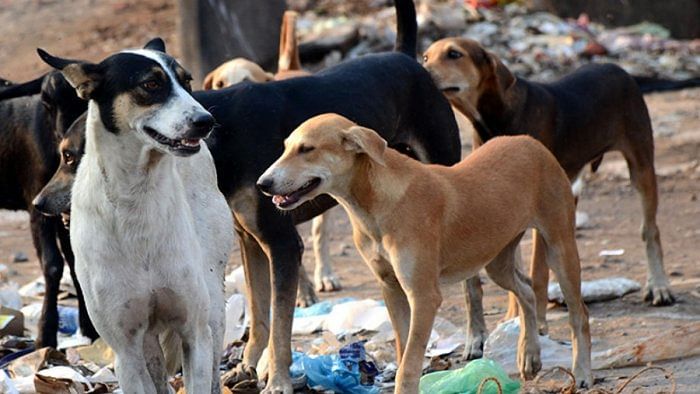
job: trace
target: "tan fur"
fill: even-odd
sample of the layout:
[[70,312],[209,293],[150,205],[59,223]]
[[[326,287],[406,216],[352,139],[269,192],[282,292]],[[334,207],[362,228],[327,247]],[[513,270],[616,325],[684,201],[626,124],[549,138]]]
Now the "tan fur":
[[521,376],[531,379],[541,367],[537,335],[534,294],[528,280],[517,268],[515,250],[526,228],[537,228],[547,241],[547,264],[556,273],[568,300],[574,352],[573,370],[579,383],[589,385],[593,383],[590,365],[590,338],[587,309],[580,296],[580,265],[574,235],[574,200],[568,179],[554,157],[542,144],[527,136],[496,138],[453,167],[423,164],[386,148],[386,142],[373,131],[356,125],[339,115],[325,114],[306,121],[285,140],[285,152],[260,178],[259,183],[270,182],[272,193],[284,196],[294,192],[316,177],[321,182],[288,210],[320,194],[329,193],[345,208],[351,219],[356,246],[380,282],[396,333],[399,368],[396,392],[416,393],[428,340],[435,315],[442,299],[440,284],[473,278],[483,267],[496,283],[516,294],[522,309],[518,361]]
[[280,43],[278,59],[278,72],[274,75],[264,71],[261,66],[247,59],[237,58],[222,64],[206,76],[203,86],[203,90],[222,89],[247,80],[252,82],[261,83],[310,75],[310,73],[302,69],[300,60],[296,35],[296,21],[298,14],[293,11],[286,11],[283,16],[280,34]]

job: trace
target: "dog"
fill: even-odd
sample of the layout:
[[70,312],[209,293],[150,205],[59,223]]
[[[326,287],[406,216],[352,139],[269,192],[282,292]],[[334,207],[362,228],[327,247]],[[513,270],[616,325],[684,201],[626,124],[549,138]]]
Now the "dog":
[[38,328],[37,347],[57,346],[58,317],[57,300],[64,264],[68,264],[76,288],[79,310],[79,324],[82,334],[95,340],[98,336],[85,309],[82,291],[73,270],[73,256],[68,234],[58,218],[44,216],[32,204],[32,200],[53,174],[59,162],[56,145],[70,125],[87,107],[86,103],[77,97],[74,90],[58,72],[52,72],[28,82],[8,85],[0,90],[0,117],[3,121],[0,130],[0,169],[0,207],[4,209],[28,211],[30,218],[30,228],[35,249],[40,262],[46,286]]
[[[273,75],[265,71],[257,64],[249,60],[240,58],[234,59],[223,64],[206,76],[203,86],[203,90],[216,90],[226,88],[235,84],[247,81],[257,83],[264,83],[274,80],[278,81],[296,77],[312,75],[310,73],[302,69],[296,35],[296,21],[299,15],[293,11],[286,11],[283,16],[280,37],[280,43],[277,74]],[[313,288],[306,274],[305,270],[301,270],[297,300],[297,306],[307,306],[316,302],[317,298],[313,290],[324,292],[331,292],[341,289],[340,281],[334,273],[331,262],[329,240],[329,224],[328,213],[324,213],[313,218],[311,227],[315,264]]]
[[580,295],[580,266],[574,231],[575,204],[568,179],[552,154],[540,143],[529,137],[498,138],[486,144],[462,162],[451,167],[423,164],[387,149],[385,141],[376,133],[336,114],[325,114],[306,121],[286,139],[284,153],[259,179],[257,185],[279,209],[289,210],[325,192],[338,200],[350,217],[356,246],[380,283],[397,339],[398,369],[396,384],[396,393],[417,393],[425,352],[435,316],[442,300],[439,284],[477,276],[480,269],[485,267],[494,282],[515,294],[523,311],[518,356],[519,371],[524,379],[532,379],[541,367],[536,323],[534,294],[527,277],[519,272],[515,250],[526,229],[534,226],[546,239],[547,264],[556,274],[567,298],[573,342],[573,370],[578,384],[585,387],[593,383],[590,360],[590,338],[587,309]]
[[282,80],[302,76],[307,76],[311,74],[302,69],[296,35],[296,21],[299,15],[294,11],[285,11],[283,16],[280,34],[280,41],[277,73],[273,75],[254,62],[244,58],[236,58],[224,63],[206,75],[203,84],[203,90],[216,90],[225,88],[244,81],[262,83],[277,80]]
[[238,84],[225,89],[195,92],[194,96],[204,107],[211,110],[219,125],[207,141],[216,165],[220,189],[226,196],[233,211],[241,246],[246,277],[251,324],[250,336],[242,362],[233,373],[232,380],[247,379],[249,367],[256,365],[265,347],[271,348],[266,393],[292,393],[292,386],[288,371],[291,360],[291,328],[303,245],[295,227],[297,223],[308,220],[336,204],[331,197],[321,196],[288,214],[282,214],[256,189],[255,182],[283,151],[283,142],[292,130],[308,118],[327,112],[339,113],[364,126],[373,128],[388,141],[391,147],[425,161],[449,165],[459,162],[461,151],[458,130],[448,102],[436,87],[430,76],[416,60],[417,31],[414,6],[412,0],[396,0],[398,26],[396,51],[369,55],[346,61],[310,76],[258,84],[250,83]]
[[36,196],[33,201],[34,207],[44,215],[56,217],[61,217],[65,228],[68,229],[70,221],[71,195],[71,191],[76,173],[85,151],[85,133],[87,113],[84,113],[73,123],[65,133],[58,145],[60,160],[60,164],[51,178]]
[[[656,223],[658,195],[654,164],[654,149],[652,129],[648,111],[637,83],[630,75],[615,65],[587,65],[558,81],[549,84],[531,82],[515,77],[495,55],[485,50],[475,41],[462,38],[446,38],[433,43],[424,53],[424,65],[454,107],[470,119],[475,126],[474,147],[498,135],[528,134],[539,140],[552,151],[572,181],[578,179],[584,168],[589,162],[593,171],[597,169],[605,153],[614,150],[620,151],[628,163],[631,181],[641,197],[643,212],[642,237],[645,242],[648,262],[648,278],[644,298],[656,306],[673,304],[674,300],[664,271],[659,229]],[[544,264],[543,239],[535,232],[531,273],[538,302],[538,319],[541,331],[546,332],[546,317],[548,270]],[[475,277],[467,287],[472,306],[467,349],[469,358],[480,357],[486,334],[481,307],[480,281]],[[507,316],[513,315],[516,311],[512,298]]]
[[77,170],[71,196],[71,241],[76,255],[75,271],[86,295],[87,308],[100,335],[115,351],[117,376],[123,391],[131,393],[169,392],[165,361],[176,349],[162,349],[159,341],[170,332],[178,335],[182,345],[182,363],[187,391],[193,393],[220,393],[218,367],[224,327],[223,275],[233,239],[232,218],[225,199],[218,189],[214,163],[203,139],[208,136],[215,120],[190,94],[190,75],[166,53],[163,40],[153,39],[143,49],[119,52],[96,64],[57,58],[40,49],[38,54],[45,62],[61,72],[82,99],[89,101],[86,122],[85,153]]

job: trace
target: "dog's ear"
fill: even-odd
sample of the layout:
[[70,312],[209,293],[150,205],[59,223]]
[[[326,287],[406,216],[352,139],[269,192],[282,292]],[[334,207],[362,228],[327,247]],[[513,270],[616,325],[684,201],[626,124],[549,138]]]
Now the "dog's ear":
[[385,165],[384,154],[388,143],[374,131],[365,127],[357,126],[353,126],[343,132],[343,145],[346,150],[354,151],[367,154],[371,159],[381,165]]
[[102,79],[102,74],[98,65],[90,63],[75,60],[65,59],[53,56],[39,48],[37,51],[41,59],[49,65],[60,71],[72,87],[75,88],[79,97],[85,100],[89,100],[96,89],[99,85]]
[[211,90],[213,87],[214,78],[215,74],[215,71],[211,71],[213,72],[208,73],[205,78],[203,84],[203,90]]
[[499,60],[497,56],[491,53],[487,53],[490,62],[490,66],[493,72],[495,78],[499,86],[500,91],[504,92],[512,86],[516,82],[516,78],[504,64]]
[[163,40],[159,37],[158,37],[151,39],[144,47],[144,49],[146,49],[158,51],[165,53],[166,51],[165,44]]

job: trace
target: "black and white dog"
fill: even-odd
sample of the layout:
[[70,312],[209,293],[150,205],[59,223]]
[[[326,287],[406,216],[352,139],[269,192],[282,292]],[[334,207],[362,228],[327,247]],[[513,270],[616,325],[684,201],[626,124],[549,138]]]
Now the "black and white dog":
[[42,59],[62,73],[83,99],[89,100],[86,122],[85,152],[77,171],[73,188],[70,234],[76,257],[75,268],[84,291],[88,311],[99,333],[116,352],[116,371],[122,390],[127,393],[168,393],[165,360],[177,351],[159,343],[169,333],[176,333],[182,343],[183,369],[187,393],[220,393],[218,366],[224,328],[223,274],[233,240],[232,218],[226,201],[218,188],[214,163],[203,138],[208,137],[215,120],[190,94],[190,76],[174,59],[166,55],[163,41],[155,38],[141,50],[119,52],[96,64],[61,59],[39,50]]

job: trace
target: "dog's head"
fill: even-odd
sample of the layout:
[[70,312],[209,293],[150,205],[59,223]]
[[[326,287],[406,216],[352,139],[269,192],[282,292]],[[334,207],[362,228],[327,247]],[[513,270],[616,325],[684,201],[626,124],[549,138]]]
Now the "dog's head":
[[225,88],[244,81],[260,83],[272,81],[275,76],[265,71],[257,64],[249,60],[242,58],[236,58],[222,64],[206,76],[203,85],[203,90],[216,90]]
[[[475,41],[463,38],[446,38],[433,43],[425,52],[423,58],[424,66],[429,72],[438,87],[454,105],[461,104],[474,109],[478,107],[478,101],[486,91],[495,92],[502,96],[515,82],[515,78],[500,60],[493,54],[487,51]],[[465,114],[469,116],[475,114]]]
[[58,168],[50,180],[38,194],[32,202],[33,206],[40,212],[48,216],[56,216],[60,214],[66,215],[70,213],[71,191],[77,169],[85,150],[85,128],[86,114],[83,114],[70,126],[59,143],[60,163]]
[[278,208],[286,210],[295,208],[323,193],[333,194],[347,189],[358,160],[384,165],[384,153],[388,143],[372,130],[359,126],[346,118],[336,114],[324,114],[312,118],[301,124],[285,141],[284,153],[258,180],[257,185],[262,192],[273,197],[272,201]]
[[41,89],[41,100],[44,107],[49,114],[53,122],[53,128],[58,138],[62,138],[73,122],[82,114],[87,110],[87,103],[78,96],[75,89],[72,87],[60,72],[51,72],[44,77]]
[[180,156],[187,156],[199,152],[200,141],[208,136],[214,124],[214,118],[191,95],[191,75],[166,53],[163,41],[158,38],[150,41],[142,50],[130,50],[117,53],[96,64],[55,57],[40,49],[38,54],[46,63],[59,70],[81,98],[93,102],[99,112],[100,120],[107,131],[119,135],[123,133],[134,133],[142,143],[164,153],[169,153]]

